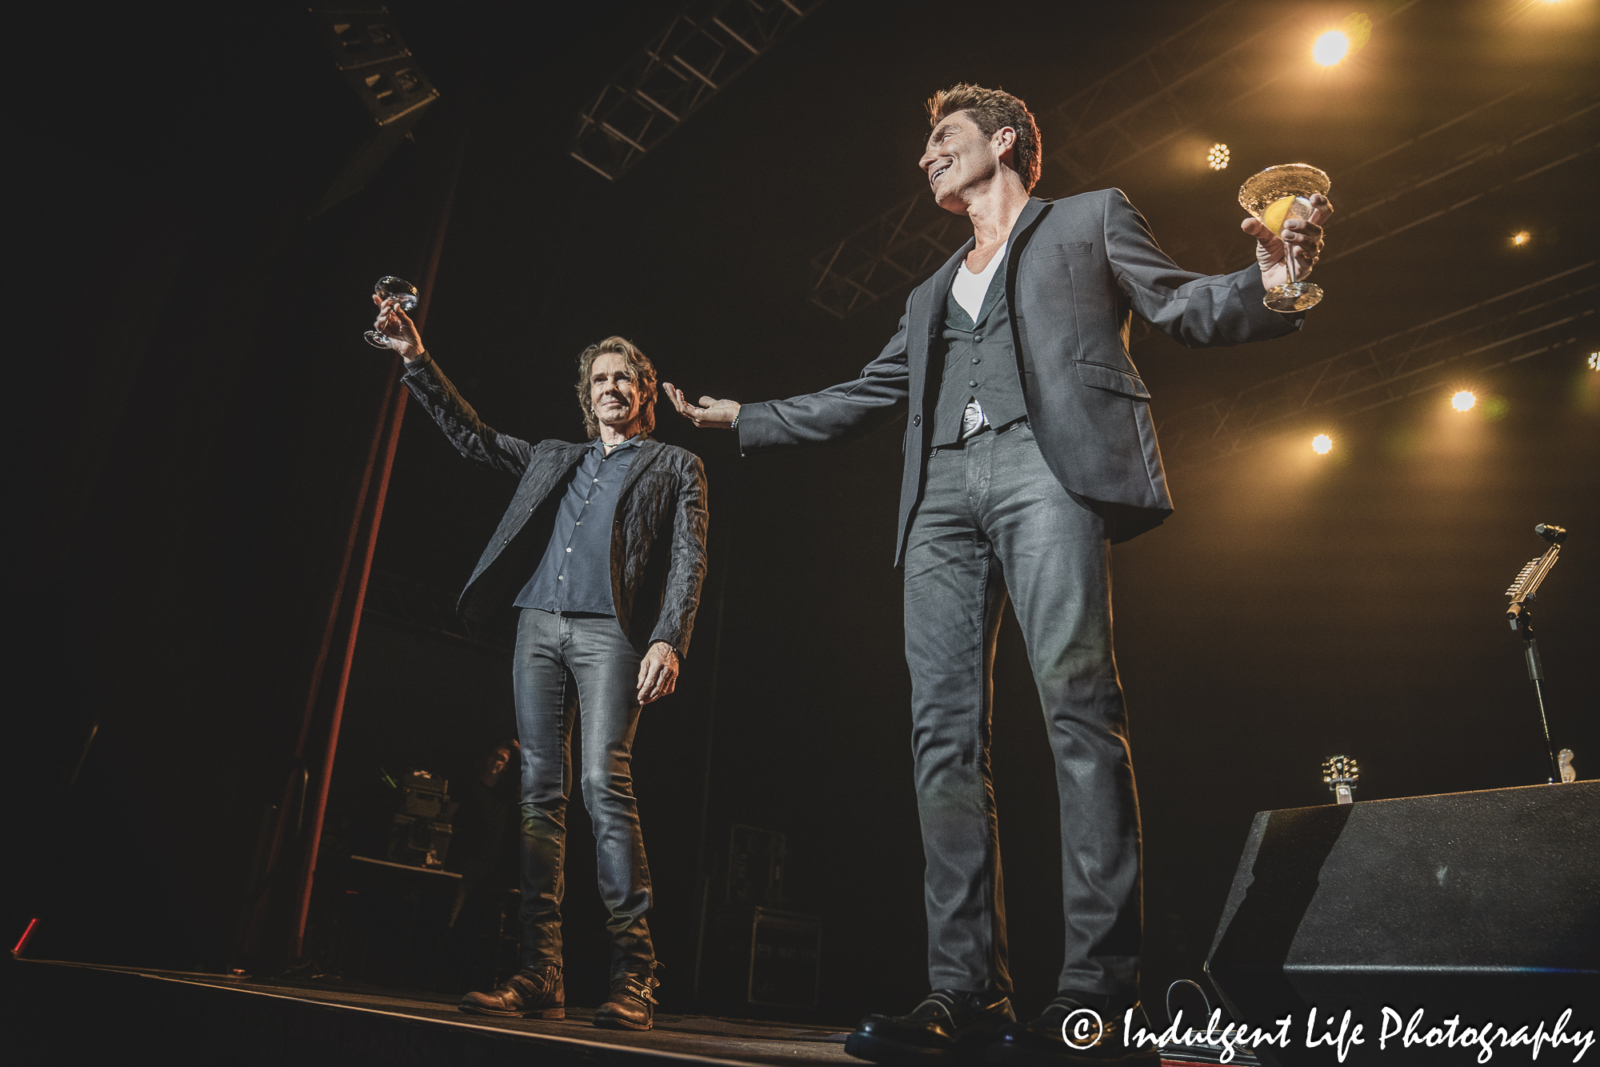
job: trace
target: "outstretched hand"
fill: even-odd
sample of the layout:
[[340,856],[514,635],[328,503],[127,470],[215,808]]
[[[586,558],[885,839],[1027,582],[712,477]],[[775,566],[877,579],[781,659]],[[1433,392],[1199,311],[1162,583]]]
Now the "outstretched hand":
[[1313,194],[1309,199],[1313,209],[1308,219],[1287,219],[1279,233],[1274,234],[1258,219],[1253,217],[1242,220],[1241,229],[1257,239],[1256,255],[1266,289],[1287,283],[1290,279],[1285,257],[1287,248],[1293,254],[1297,279],[1303,280],[1313,271],[1323,246],[1323,224],[1335,209],[1323,194]]
[[418,358],[424,350],[419,330],[405,310],[401,308],[395,297],[381,298],[375,292],[371,298],[379,310],[373,329],[389,338],[391,348],[409,362]]
[[742,407],[737,401],[716,399],[702,395],[698,405],[690,403],[683,392],[671,383],[662,383],[662,387],[676,410],[698,427],[731,428]]

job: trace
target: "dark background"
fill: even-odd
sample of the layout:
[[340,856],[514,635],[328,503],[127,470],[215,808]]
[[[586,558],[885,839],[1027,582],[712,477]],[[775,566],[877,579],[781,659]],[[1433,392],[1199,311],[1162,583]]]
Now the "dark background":
[[[389,358],[362,344],[372,280],[390,271],[417,278],[445,178],[464,143],[455,205],[428,320],[427,344],[492,426],[528,438],[582,434],[570,382],[577,352],[610,332],[632,337],[688,392],[753,400],[805,392],[853,376],[895,328],[899,297],[840,322],[806,303],[813,254],[921,185],[922,98],[960,79],[1006,87],[1041,113],[1203,12],[1197,3],[829,2],[624,178],[609,184],[567,155],[578,110],[665,20],[672,5],[616,2],[505,5],[397,0],[390,9],[443,98],[365,191],[312,221],[303,215],[345,133],[329,119],[339,87],[294,4],[237,9],[63,8],[18,25],[20,108],[7,244],[13,251],[10,423],[20,461],[10,703],[19,804],[3,934],[42,917],[33,955],[214,970],[228,963],[262,811],[280,792]],[[1599,347],[1592,315],[1571,344],[1466,383],[1499,402],[1458,416],[1434,393],[1333,422],[1310,415],[1227,460],[1205,463],[1168,450],[1178,512],[1165,526],[1114,550],[1120,660],[1130,705],[1146,837],[1146,1000],[1157,1004],[1171,979],[1198,976],[1252,812],[1327,802],[1318,763],[1337,751],[1360,758],[1362,800],[1541,783],[1547,774],[1534,706],[1499,594],[1552,521],[1575,531],[1538,607],[1553,733],[1588,778],[1600,762],[1595,673],[1600,385],[1583,356]],[[738,460],[732,435],[697,431],[663,408],[657,436],[703,455],[711,482],[712,576],[678,695],[645,711],[634,763],[659,903],[655,917],[668,1008],[688,1007],[702,832],[715,848],[735,821],[787,833],[792,904],[823,916],[823,1016],[847,1023],[866,1009],[904,1009],[925,991],[920,848],[911,783],[898,573],[891,568],[899,424],[847,446]],[[1274,92],[1214,116],[1234,165],[1216,175],[1173,153],[1115,175],[1181,264],[1188,249],[1233,239],[1235,267],[1250,259],[1233,195],[1249,170],[1300,158],[1339,171],[1531,78],[1530,116],[1594,91],[1594,3],[1422,2],[1378,28],[1369,47],[1329,72],[1310,67],[1307,38],[1286,39],[1252,61],[1305,67]],[[1247,350],[1191,352],[1156,337],[1134,347],[1160,418],[1594,257],[1593,152],[1318,271],[1329,295],[1300,336]],[[369,615],[356,656],[328,820],[336,831],[386,769],[460,774],[478,745],[511,728],[509,677],[494,634],[474,645]],[[1053,777],[1020,634],[1005,623],[996,670],[995,763],[1019,1011],[1034,1012],[1052,995],[1062,929]],[[468,575],[513,486],[468,466],[415,409],[403,429],[374,569],[444,605]],[[575,802],[568,908],[570,996],[597,1003],[603,989],[603,946],[585,823]],[[1240,31],[1283,6],[1243,4]],[[1349,8],[1305,5],[1310,28]],[[1338,444],[1319,459],[1306,442],[1326,430]],[[714,717],[710,668],[721,635]],[[709,750],[709,817],[699,818]]]

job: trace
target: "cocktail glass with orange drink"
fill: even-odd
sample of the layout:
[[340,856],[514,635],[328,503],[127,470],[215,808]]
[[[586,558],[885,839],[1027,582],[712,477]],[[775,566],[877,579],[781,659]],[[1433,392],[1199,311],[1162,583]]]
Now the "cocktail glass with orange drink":
[[[1239,203],[1250,214],[1258,219],[1275,235],[1280,235],[1285,222],[1290,219],[1310,219],[1313,209],[1309,198],[1315,194],[1327,195],[1332,184],[1326,172],[1306,164],[1289,164],[1270,167],[1250,177],[1240,188]],[[1320,302],[1324,293],[1318,285],[1298,280],[1294,258],[1286,252],[1285,259],[1290,281],[1266,291],[1263,302],[1267,308],[1282,312],[1304,311]]]

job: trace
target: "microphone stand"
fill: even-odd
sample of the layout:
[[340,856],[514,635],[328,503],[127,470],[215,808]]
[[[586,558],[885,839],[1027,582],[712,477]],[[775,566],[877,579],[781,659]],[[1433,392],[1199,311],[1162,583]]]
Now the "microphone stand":
[[1560,772],[1550,735],[1542,688],[1544,677],[1536,639],[1533,631],[1530,604],[1536,597],[1538,587],[1557,561],[1561,545],[1568,533],[1564,528],[1542,523],[1534,531],[1550,545],[1541,556],[1525,565],[1505,594],[1513,598],[1505,611],[1510,627],[1524,643],[1526,668],[1534,688],[1551,768],[1550,785],[1560,780]]

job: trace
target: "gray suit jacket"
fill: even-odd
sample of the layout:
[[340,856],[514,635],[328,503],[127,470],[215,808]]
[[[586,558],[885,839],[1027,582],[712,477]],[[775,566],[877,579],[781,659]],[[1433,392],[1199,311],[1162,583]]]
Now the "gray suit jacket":
[[[610,564],[615,613],[624,632],[641,653],[654,641],[665,641],[681,655],[686,654],[706,568],[707,494],[703,463],[691,452],[647,438],[641,445],[620,489],[612,529]],[[431,358],[411,367],[401,379],[463,455],[482,466],[520,478],[516,493],[460,597],[457,610],[469,620],[484,624],[509,605],[536,567],[550,537],[562,489],[589,445],[547,439],[535,444],[500,433],[485,425]]]
[[[1007,293],[1029,420],[1044,458],[1068,493],[1106,515],[1114,541],[1125,540],[1162,522],[1172,510],[1144,383],[1128,354],[1129,328],[1134,313],[1189,347],[1232,345],[1291,334],[1304,320],[1265,309],[1259,268],[1254,265],[1229,275],[1205,276],[1182,270],[1158,248],[1145,221],[1120,191],[1112,188],[1056,201],[1031,199],[1013,229],[1007,255]],[[855,380],[788,400],[742,405],[738,430],[742,452],[752,453],[783,446],[844,439],[869,431],[896,415],[902,402],[910,406],[895,555],[899,564],[912,511],[920,497],[927,452],[925,434],[938,393],[939,372],[929,368],[952,279],[973,243],[970,239],[939,271],[910,294],[896,335]]]

